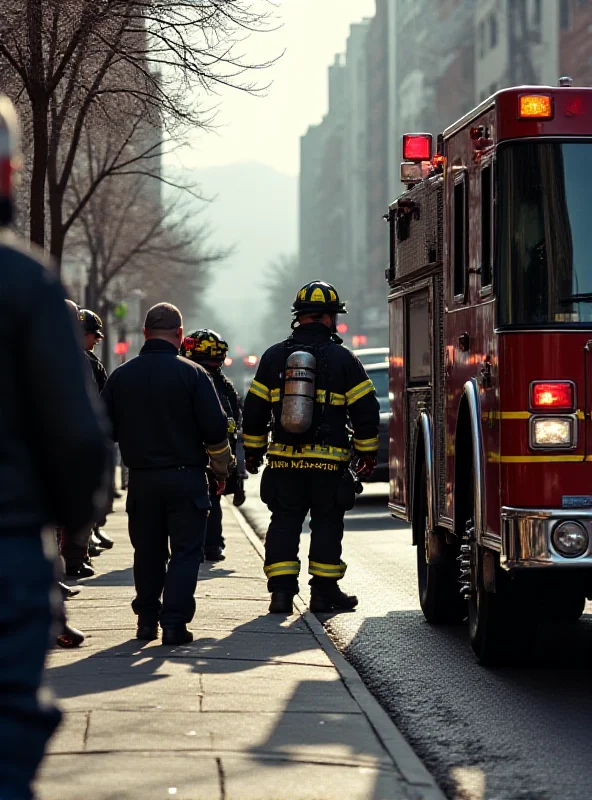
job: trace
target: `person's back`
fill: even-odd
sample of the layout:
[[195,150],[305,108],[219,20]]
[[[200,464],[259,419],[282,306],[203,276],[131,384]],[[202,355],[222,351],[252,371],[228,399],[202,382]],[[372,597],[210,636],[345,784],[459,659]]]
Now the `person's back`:
[[210,502],[206,477],[208,461],[223,492],[231,456],[227,436],[227,421],[211,379],[201,367],[178,355],[183,338],[182,316],[174,306],[162,302],[148,311],[144,330],[146,341],[138,357],[120,366],[110,377],[102,394],[125,465],[130,469],[127,507],[130,537],[134,550],[134,577],[137,595],[131,606],[138,617],[137,638],[143,640],[157,639],[159,623],[163,628],[163,644],[181,644],[192,640],[192,634],[185,628],[195,613],[194,593],[203,552],[207,518]]
[[[78,527],[90,522],[95,510],[95,501],[107,484],[107,444],[86,389],[82,355],[59,279],[41,257],[26,250],[13,236],[2,230],[0,240],[0,369],[3,378],[0,396],[0,541],[3,549],[0,564],[0,639],[3,645],[0,666],[0,798],[31,798],[31,785],[46,744],[59,721],[59,713],[47,703],[40,704],[39,690],[52,621],[51,591],[55,583],[53,562],[47,557],[48,547],[55,546],[55,536],[42,530],[49,525]],[[14,141],[15,115],[9,101],[0,97],[0,176],[8,176],[16,153],[1,149]],[[0,228],[10,224],[12,203],[7,184],[0,180]],[[72,463],[83,464],[85,468],[72,472]]]

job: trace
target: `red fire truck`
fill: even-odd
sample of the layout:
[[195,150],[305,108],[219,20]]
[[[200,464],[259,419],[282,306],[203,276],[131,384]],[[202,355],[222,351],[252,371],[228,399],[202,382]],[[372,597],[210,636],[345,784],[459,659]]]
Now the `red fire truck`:
[[592,88],[573,88],[570,79],[561,79],[558,87],[519,87],[500,91],[438,136],[435,155],[430,134],[404,135],[401,177],[408,189],[389,209],[391,257],[388,271],[390,322],[390,508],[393,515],[412,522],[421,606],[429,623],[467,620],[472,648],[482,663],[519,660],[531,652],[539,619],[578,620],[592,589]]

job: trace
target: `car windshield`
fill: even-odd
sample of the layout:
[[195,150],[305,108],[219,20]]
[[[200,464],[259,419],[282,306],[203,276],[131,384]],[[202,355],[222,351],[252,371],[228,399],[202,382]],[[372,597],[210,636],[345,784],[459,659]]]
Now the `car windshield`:
[[375,364],[385,362],[388,358],[388,348],[378,348],[374,349],[355,351],[354,352],[363,365]]
[[500,149],[498,155],[497,205],[500,228],[498,259],[498,275],[499,325],[589,325],[592,321],[592,220],[590,215],[592,196],[592,143],[531,141],[512,143]]
[[369,371],[368,374],[374,385],[377,397],[379,401],[381,411],[385,411],[389,409],[389,381],[388,368],[385,364],[384,368]]

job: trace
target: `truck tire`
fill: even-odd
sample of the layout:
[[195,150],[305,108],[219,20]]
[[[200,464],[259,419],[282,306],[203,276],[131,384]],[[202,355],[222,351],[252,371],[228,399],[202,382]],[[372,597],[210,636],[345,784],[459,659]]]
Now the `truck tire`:
[[[428,532],[427,493],[427,477],[425,463],[421,471],[417,490],[412,523],[415,540],[417,544],[417,566],[419,597],[422,611],[427,621],[433,624],[458,623],[466,617],[466,606],[460,594],[460,586],[458,580],[459,571],[454,548],[446,543],[444,532],[440,534]],[[438,564],[429,563],[429,549],[438,549]]]
[[[474,540],[474,496],[472,475],[470,489],[473,500],[473,516],[467,521],[465,541],[471,548],[471,584],[468,602],[468,621],[470,644],[480,664],[487,666],[501,666],[520,665],[528,662],[535,647],[537,628],[535,614],[531,611],[532,601],[526,594],[500,567],[497,553],[488,552]],[[495,559],[495,592],[487,591],[484,578],[485,557]]]
[[549,622],[558,623],[573,623],[579,621],[584,612],[586,603],[586,598],[583,592],[568,592],[555,596],[544,603],[544,615]]

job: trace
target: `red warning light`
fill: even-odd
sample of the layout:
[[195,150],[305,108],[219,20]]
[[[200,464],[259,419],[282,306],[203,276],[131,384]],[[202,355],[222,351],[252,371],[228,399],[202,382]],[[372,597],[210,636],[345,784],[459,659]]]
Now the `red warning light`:
[[531,404],[533,409],[540,410],[548,409],[553,411],[558,410],[572,410],[574,406],[574,398],[573,385],[569,382],[536,382],[532,384],[531,393]]
[[259,358],[255,355],[250,355],[244,358],[244,362],[246,366],[253,367],[257,365]]
[[344,334],[348,332],[348,325],[345,323],[339,323],[337,326],[337,332],[341,334]]
[[412,162],[430,161],[432,154],[432,135],[427,133],[420,134],[407,134],[403,135],[403,160]]
[[125,341],[126,342],[117,342],[114,347],[114,353],[121,356],[127,354],[129,347],[129,342]]
[[233,363],[233,358],[229,356],[227,356],[224,361],[224,365],[227,367],[230,367]]
[[352,338],[352,344],[354,348],[367,344],[367,336],[365,335],[354,335]]

